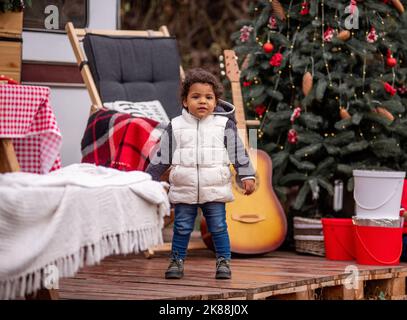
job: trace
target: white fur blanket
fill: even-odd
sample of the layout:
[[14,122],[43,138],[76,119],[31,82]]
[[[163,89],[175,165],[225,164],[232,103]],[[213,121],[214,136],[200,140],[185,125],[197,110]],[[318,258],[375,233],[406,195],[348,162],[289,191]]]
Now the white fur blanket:
[[80,267],[97,263],[106,256],[116,254],[136,253],[162,243],[163,217],[169,214],[170,208],[165,190],[160,183],[151,180],[150,176],[142,171],[122,172],[117,170],[86,164],[76,164],[46,175],[41,175],[26,173],[9,173],[0,175],[0,299],[10,299],[32,293],[50,283],[49,276],[55,277],[50,280],[54,285],[59,278],[73,276]]

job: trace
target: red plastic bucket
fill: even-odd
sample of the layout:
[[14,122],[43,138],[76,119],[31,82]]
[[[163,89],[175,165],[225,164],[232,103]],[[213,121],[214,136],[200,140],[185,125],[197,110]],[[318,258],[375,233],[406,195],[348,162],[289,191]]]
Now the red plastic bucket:
[[402,234],[403,228],[374,227],[372,226],[360,226],[354,225],[355,235],[356,259],[358,264],[371,265],[398,265],[400,261],[400,257],[402,252]]
[[332,260],[353,260],[355,256],[354,251],[354,231],[352,219],[323,218],[321,220],[323,225],[323,229],[325,248],[325,254],[327,259]]
[[404,208],[407,212],[407,179],[404,179],[403,189],[401,201],[401,207]]

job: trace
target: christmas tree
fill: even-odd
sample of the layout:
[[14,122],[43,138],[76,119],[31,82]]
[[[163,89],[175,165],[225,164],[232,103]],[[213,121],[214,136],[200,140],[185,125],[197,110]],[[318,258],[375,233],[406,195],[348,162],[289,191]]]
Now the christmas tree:
[[296,190],[290,209],[301,215],[310,217],[332,214],[335,182],[349,192],[353,190],[352,169],[407,171],[407,119],[406,115],[407,33],[407,20],[401,0],[311,0],[295,1],[261,0],[253,1],[250,11],[252,20],[239,21],[238,31],[232,35],[242,71],[241,78],[248,117],[254,116],[262,121],[258,133],[258,148],[268,151],[273,161],[273,186],[281,201],[285,201],[290,191]]

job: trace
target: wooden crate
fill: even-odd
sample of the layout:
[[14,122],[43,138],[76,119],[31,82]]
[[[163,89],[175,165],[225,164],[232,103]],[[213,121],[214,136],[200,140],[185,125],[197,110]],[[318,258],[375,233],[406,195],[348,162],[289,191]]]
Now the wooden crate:
[[0,12],[0,37],[13,38],[21,38],[23,23],[23,12],[6,12],[4,13]]
[[18,39],[10,39],[10,41],[0,41],[0,75],[4,75],[17,81],[20,82],[21,78],[22,44]]

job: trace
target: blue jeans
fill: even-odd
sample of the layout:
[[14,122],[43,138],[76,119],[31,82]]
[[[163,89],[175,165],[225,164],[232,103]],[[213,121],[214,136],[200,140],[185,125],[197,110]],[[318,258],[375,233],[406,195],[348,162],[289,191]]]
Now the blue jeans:
[[230,245],[226,221],[225,203],[219,202],[209,202],[202,204],[188,204],[180,203],[175,205],[175,213],[171,257],[179,259],[185,259],[188,245],[191,233],[193,229],[199,206],[201,208],[207,224],[208,229],[211,234],[214,245],[217,258],[222,257],[226,259],[231,259]]

